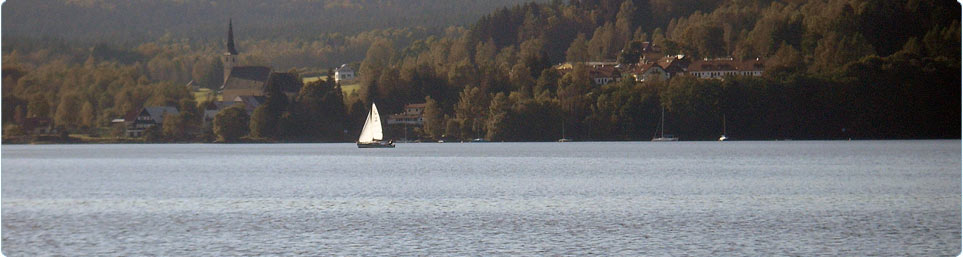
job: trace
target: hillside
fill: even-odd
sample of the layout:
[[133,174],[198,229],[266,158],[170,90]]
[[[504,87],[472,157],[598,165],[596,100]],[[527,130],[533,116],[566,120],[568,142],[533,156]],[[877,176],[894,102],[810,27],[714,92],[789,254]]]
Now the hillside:
[[376,29],[414,27],[437,28],[468,24],[497,8],[526,2],[530,0],[425,0],[421,1],[401,0],[294,0],[272,1],[249,0],[213,1],[191,0],[8,0],[2,6],[3,37],[60,38],[74,42],[82,41],[103,42],[143,42],[155,40],[166,35],[173,38],[189,38],[193,40],[223,40],[226,21],[233,18],[238,33],[250,39],[289,38],[311,38],[323,33],[355,34],[361,32]]

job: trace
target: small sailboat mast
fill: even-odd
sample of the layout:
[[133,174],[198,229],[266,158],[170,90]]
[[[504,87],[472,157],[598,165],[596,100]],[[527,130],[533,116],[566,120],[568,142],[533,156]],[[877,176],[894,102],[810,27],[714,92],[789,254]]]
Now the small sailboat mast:
[[664,105],[662,108],[660,121],[659,136],[652,139],[652,141],[676,141],[679,139],[677,138],[672,136],[666,137],[664,133],[664,109],[665,111]]
[[726,136],[726,118],[724,113],[723,118],[723,132],[718,141],[724,141],[728,139]]

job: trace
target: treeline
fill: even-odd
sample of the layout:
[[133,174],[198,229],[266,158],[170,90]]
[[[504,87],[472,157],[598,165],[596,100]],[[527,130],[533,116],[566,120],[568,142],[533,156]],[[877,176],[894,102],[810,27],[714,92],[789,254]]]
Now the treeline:
[[204,43],[223,42],[228,19],[233,19],[237,30],[251,39],[302,39],[309,40],[320,34],[338,33],[352,35],[366,31],[395,28],[425,28],[433,30],[470,23],[482,15],[498,7],[527,2],[522,0],[492,0],[484,1],[462,0],[421,0],[417,1],[373,0],[266,1],[249,0],[211,1],[189,0],[160,0],[12,0],[3,2],[2,17],[4,38],[21,37],[39,38],[56,37],[73,42],[129,42],[135,44],[150,42],[162,37],[179,38],[190,38]]
[[[959,137],[960,45],[959,4],[947,1],[733,1],[705,3],[716,8],[706,12],[665,1],[578,1],[529,4],[497,10],[454,37],[430,38],[415,42],[400,52],[391,52],[390,41],[371,48],[361,66],[362,91],[357,97],[366,102],[374,101],[388,111],[400,111],[404,103],[422,102],[424,96],[430,97],[425,137],[467,140],[482,137],[492,140],[553,140],[565,136],[581,140],[619,140],[652,138],[663,106],[667,114],[666,129],[686,139],[711,139],[719,136],[724,114],[731,125],[730,133],[734,138],[757,139],[792,138],[930,138]],[[720,81],[677,76],[670,81],[638,83],[630,80],[599,87],[593,84],[585,66],[562,75],[551,66],[562,61],[578,62],[610,60],[630,64],[638,60],[624,56],[645,40],[661,47],[665,54],[684,54],[691,59],[727,57],[766,60],[765,76],[761,78],[729,77]],[[665,9],[688,14],[680,17],[659,18]]]

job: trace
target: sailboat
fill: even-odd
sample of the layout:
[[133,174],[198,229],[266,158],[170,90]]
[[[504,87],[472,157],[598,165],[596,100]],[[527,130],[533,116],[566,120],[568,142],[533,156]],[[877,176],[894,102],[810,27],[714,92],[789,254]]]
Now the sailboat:
[[660,134],[658,137],[654,137],[651,141],[658,142],[675,141],[678,141],[678,138],[674,137],[671,135],[666,136],[664,133],[664,108],[663,106],[660,122]]
[[571,142],[572,140],[566,137],[565,136],[565,128],[564,123],[563,121],[562,130],[562,138],[559,139],[558,142]]
[[392,141],[383,141],[383,134],[381,120],[376,106],[373,102],[372,107],[369,112],[357,144],[359,148],[394,148],[395,146]]
[[723,115],[723,132],[721,136],[719,137],[718,141],[726,141],[728,139],[725,134],[726,134],[726,122],[725,115]]

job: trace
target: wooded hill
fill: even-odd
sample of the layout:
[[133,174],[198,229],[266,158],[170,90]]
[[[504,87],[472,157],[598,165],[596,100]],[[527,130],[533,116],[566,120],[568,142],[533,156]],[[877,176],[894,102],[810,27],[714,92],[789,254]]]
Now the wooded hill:
[[[255,136],[282,141],[352,140],[338,131],[357,131],[371,101],[377,102],[382,113],[398,113],[405,103],[428,102],[425,127],[417,131],[424,139],[468,139],[483,137],[495,141],[549,141],[561,138],[563,126],[567,136],[579,140],[646,140],[655,133],[661,108],[666,110],[666,130],[686,139],[714,139],[722,132],[722,116],[726,117],[730,139],[960,138],[960,4],[950,1],[826,0],[820,1],[586,0],[523,4],[490,12],[466,27],[452,26],[440,33],[412,28],[377,29],[348,36],[329,34],[306,39],[283,38],[240,40],[244,62],[270,64],[280,71],[350,52],[359,55],[361,90],[335,99],[329,96],[340,87],[322,82],[304,85],[301,96],[290,103],[276,104],[249,122],[270,133]],[[23,41],[32,43],[9,44],[4,37],[4,122],[9,125],[9,117],[47,115],[68,129],[105,128],[108,120],[141,105],[179,105],[188,94],[181,85],[190,80],[200,81],[217,76],[217,54],[223,51],[221,46],[165,37],[133,47],[114,44],[85,49],[57,40]],[[564,74],[553,68],[557,63],[612,60],[631,65],[639,42],[651,42],[667,54],[682,54],[693,60],[721,57],[764,60],[765,70],[763,77],[727,77],[721,80],[677,76],[668,81],[637,82],[629,78],[599,87],[592,82],[589,67],[580,64]],[[317,121],[295,125],[299,117],[319,117]],[[266,123],[264,117],[289,117]],[[308,138],[300,131],[307,130],[318,130]],[[332,105],[333,101],[346,108],[318,108]],[[348,64],[353,59],[337,59]]]

